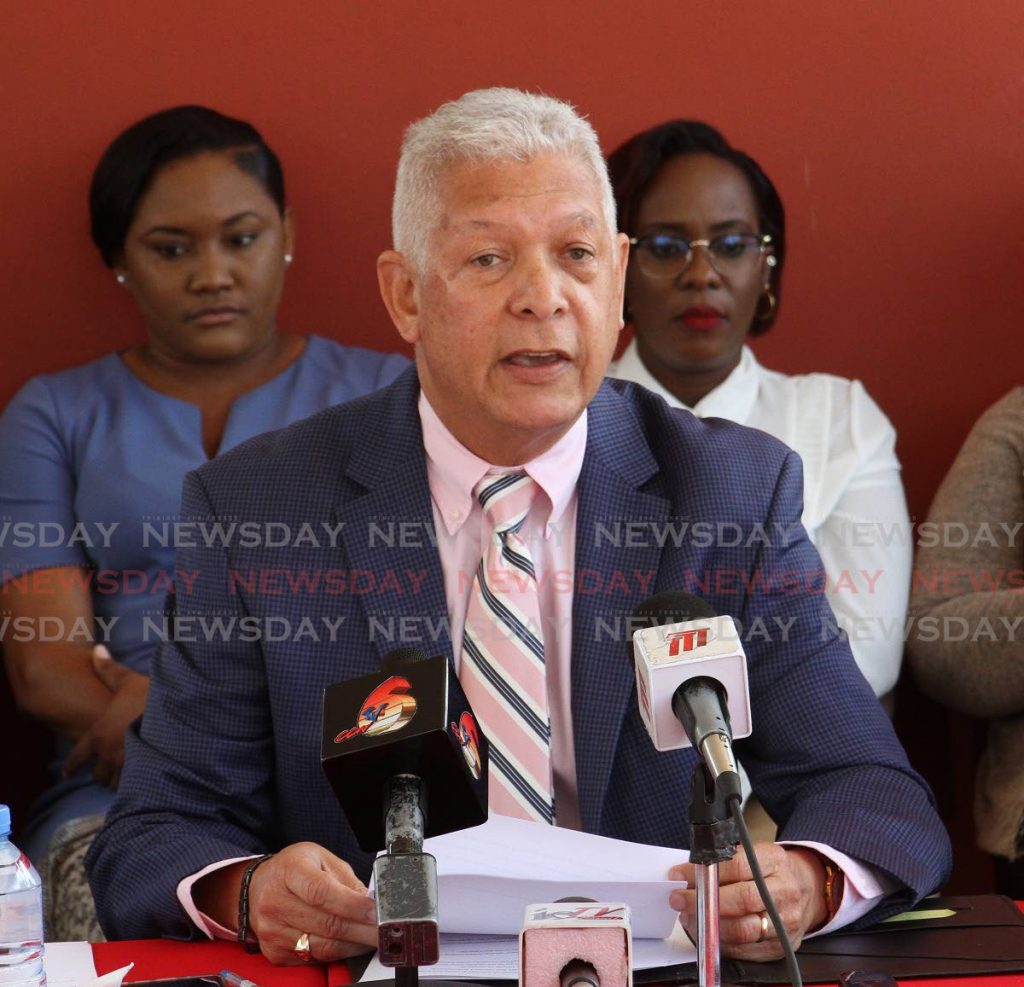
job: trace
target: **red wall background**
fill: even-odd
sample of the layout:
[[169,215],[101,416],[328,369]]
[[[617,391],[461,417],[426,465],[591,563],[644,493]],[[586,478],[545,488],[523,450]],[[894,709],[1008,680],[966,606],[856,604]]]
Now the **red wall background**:
[[757,347],[764,362],[786,371],[823,370],[860,378],[896,424],[912,512],[920,517],[970,424],[982,409],[1021,380],[1024,289],[1024,5],[1017,0],[891,0],[694,3],[689,0],[647,0],[634,4],[574,0],[476,4],[448,0],[177,2],[14,0],[5,4],[0,57],[2,117],[0,275],[4,346],[0,369],[0,403],[31,375],[78,363],[139,339],[142,325],[90,246],[85,203],[88,176],[102,148],[122,127],[156,108],[194,100],[255,121],[283,157],[299,238],[281,324],[388,350],[400,345],[377,297],[373,261],[389,241],[389,197],[400,136],[406,123],[471,87],[500,84],[540,89],[573,101],[591,117],[607,148],[641,128],[676,114],[708,119],[760,160],[781,189],[791,223],[786,295],[778,326]]
[[919,518],[972,422],[983,408],[1022,380],[1024,281],[1024,8],[1020,0],[795,0],[708,2],[677,0],[464,3],[457,0],[249,0],[244,2],[8,0],[4,5],[0,59],[3,136],[0,158],[0,315],[3,321],[0,404],[28,377],[84,361],[137,340],[143,331],[133,307],[102,266],[88,239],[85,189],[98,154],[119,129],[156,108],[197,101],[256,122],[283,159],[298,230],[297,260],[289,275],[281,325],[383,349],[400,346],[377,296],[373,261],[389,243],[389,200],[403,126],[468,88],[498,84],[537,89],[568,99],[590,116],[608,149],[637,130],[674,115],[707,119],[760,160],[780,188],[790,219],[790,251],[781,319],[757,348],[764,363],[786,371],[825,370],[861,379],[896,425],[912,514]]

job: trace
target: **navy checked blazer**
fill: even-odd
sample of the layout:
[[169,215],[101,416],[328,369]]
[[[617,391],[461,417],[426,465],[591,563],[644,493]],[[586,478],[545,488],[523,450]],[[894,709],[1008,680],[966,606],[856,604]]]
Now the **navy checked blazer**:
[[[379,668],[381,656],[402,644],[451,655],[444,595],[418,413],[418,380],[411,369],[388,388],[241,445],[186,477],[173,593],[168,604],[178,641],[158,648],[145,715],[129,733],[119,795],[87,861],[103,929],[110,938],[198,935],[176,899],[176,883],[215,861],[314,840],[347,860],[366,881],[372,860],[360,851],[319,765],[323,687]],[[634,841],[685,848],[693,751],[656,752],[641,722],[623,623],[640,601],[662,590],[696,592],[745,629],[754,734],[735,746],[782,839],[820,841],[878,868],[900,888],[859,924],[901,909],[945,881],[951,849],[926,784],[913,772],[888,720],[834,628],[828,601],[798,574],[821,574],[821,562],[801,526],[802,472],[797,454],[763,433],[720,420],[701,420],[624,381],[605,381],[588,410],[588,440],[579,486],[571,684],[580,812],[586,831]]]

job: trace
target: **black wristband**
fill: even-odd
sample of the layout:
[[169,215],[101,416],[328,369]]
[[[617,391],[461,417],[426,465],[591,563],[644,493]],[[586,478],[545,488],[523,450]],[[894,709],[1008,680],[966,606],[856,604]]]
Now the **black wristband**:
[[250,942],[249,937],[249,889],[253,874],[260,865],[270,858],[274,854],[266,854],[252,860],[247,867],[243,876],[239,898],[237,939],[248,953],[258,953],[260,949],[258,942]]

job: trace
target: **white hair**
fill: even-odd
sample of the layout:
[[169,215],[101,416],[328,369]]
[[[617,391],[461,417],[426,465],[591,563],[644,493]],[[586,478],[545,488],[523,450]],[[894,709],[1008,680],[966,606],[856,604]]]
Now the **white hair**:
[[497,87],[472,91],[438,108],[435,112],[409,126],[402,142],[392,209],[393,244],[419,272],[426,268],[428,238],[441,219],[440,183],[444,170],[455,162],[466,160],[489,161],[513,160],[526,163],[545,153],[561,153],[579,161],[593,173],[601,193],[603,213],[611,235],[616,233],[615,204],[607,169],[594,128],[569,104],[555,98],[508,88]]

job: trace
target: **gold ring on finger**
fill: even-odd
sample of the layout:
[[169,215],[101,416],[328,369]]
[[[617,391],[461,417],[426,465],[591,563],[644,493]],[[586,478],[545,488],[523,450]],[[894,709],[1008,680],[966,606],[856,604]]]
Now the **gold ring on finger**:
[[770,924],[767,912],[762,912],[759,917],[760,921],[760,933],[756,942],[760,943],[766,940],[769,936]]

